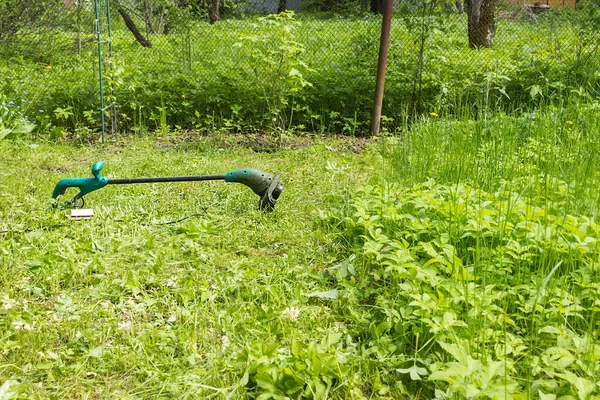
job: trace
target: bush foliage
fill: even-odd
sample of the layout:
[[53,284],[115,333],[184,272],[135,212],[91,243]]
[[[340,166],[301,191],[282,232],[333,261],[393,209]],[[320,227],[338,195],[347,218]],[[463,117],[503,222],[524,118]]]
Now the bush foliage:
[[[288,129],[338,132],[354,134],[367,131],[373,94],[380,25],[379,16],[321,18],[304,15],[297,17],[285,15],[255,20],[250,26],[247,20],[225,20],[213,25],[184,18],[166,34],[149,35],[153,48],[141,48],[118,20],[114,22],[114,59],[105,59],[105,91],[117,101],[120,126],[123,130],[145,130],[182,128],[201,130],[223,129],[235,131],[273,129],[274,108],[279,125]],[[597,30],[592,29],[594,13],[582,12],[551,12],[531,20],[500,20],[495,48],[476,52],[467,48],[466,16],[437,11],[431,15],[399,15],[393,24],[384,110],[384,126],[393,130],[404,118],[430,112],[460,115],[466,112],[473,115],[485,109],[519,113],[572,96],[592,98],[597,95],[600,80]],[[72,50],[77,38],[73,30],[54,32],[51,46],[40,46],[34,55],[23,51],[19,54],[4,49],[4,62],[0,64],[0,91],[15,103],[24,101],[24,113],[42,129],[49,120],[71,130],[82,125],[96,130],[99,122],[96,54],[94,41],[85,41],[80,56]],[[71,106],[74,118],[58,122],[53,110]],[[279,70],[272,65],[279,57],[294,69]],[[12,49],[27,49],[30,43],[22,36]],[[260,40],[261,54],[257,54],[252,40]],[[289,81],[301,79],[301,91]],[[281,86],[273,84],[282,79],[289,82]],[[265,92],[265,85],[277,90]]]

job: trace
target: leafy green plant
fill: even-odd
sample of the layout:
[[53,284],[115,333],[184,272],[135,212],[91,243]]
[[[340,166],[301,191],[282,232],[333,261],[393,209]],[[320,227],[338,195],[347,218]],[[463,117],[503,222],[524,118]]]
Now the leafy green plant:
[[296,341],[292,342],[290,350],[282,350],[276,343],[269,345],[262,343],[253,343],[246,348],[239,361],[244,363],[246,370],[241,383],[250,387],[257,399],[266,399],[283,400],[287,398],[323,399],[329,398],[329,394],[340,381],[348,369],[344,366],[335,350],[335,346],[339,344],[342,334],[328,334],[320,343],[311,342],[307,346]]
[[259,33],[241,36],[242,41],[237,44],[238,47],[244,47],[248,52],[248,57],[253,80],[259,89],[269,112],[269,117],[275,129],[288,130],[292,125],[295,99],[305,88],[313,85],[305,79],[305,73],[314,71],[300,58],[305,51],[304,46],[296,40],[295,36],[297,27],[293,11],[288,11],[280,14],[259,18],[254,28]]
[[35,129],[36,125],[28,121],[27,117],[24,116],[20,110],[20,106],[16,106],[14,102],[8,100],[6,96],[0,93],[0,140],[7,138],[23,137],[31,133]]
[[[596,355],[600,350],[600,343],[594,334],[600,327],[596,318],[599,293],[585,285],[598,277],[596,258],[600,251],[600,227],[587,216],[567,215],[556,204],[566,200],[557,189],[552,196],[530,198],[511,190],[510,182],[493,194],[461,184],[446,186],[429,181],[411,188],[389,186],[369,188],[355,196],[349,207],[324,214],[324,218],[337,229],[356,254],[353,274],[335,274],[336,285],[345,304],[365,309],[360,320],[356,321],[355,337],[364,345],[365,354],[376,359],[384,368],[396,370],[389,378],[400,377],[408,388],[433,395],[438,389],[450,396],[492,398],[541,392],[584,397],[600,394],[594,375],[600,368]],[[552,354],[572,354],[570,341],[562,342],[546,332],[566,335],[585,344],[570,361],[559,362]]]
[[74,113],[72,112],[73,108],[72,106],[68,106],[64,108],[58,107],[54,110],[54,114],[57,120],[63,122],[63,123],[74,116]]
[[[380,27],[380,15],[294,15],[291,20],[275,16],[257,22],[255,18],[226,19],[214,25],[198,22],[186,12],[173,20],[171,30],[153,38],[153,49],[142,49],[131,45],[131,34],[116,19],[113,30],[114,59],[106,59],[107,103],[117,100],[119,130],[146,132],[166,126],[205,130],[235,130],[231,123],[244,125],[241,129],[254,131],[282,129],[361,134],[368,131]],[[434,8],[407,7],[393,20],[386,91],[383,113],[395,121],[389,125],[390,132],[399,127],[413,108],[419,117],[431,114],[480,117],[500,113],[522,116],[540,107],[563,104],[573,98],[592,103],[597,96],[599,78],[597,41],[593,8],[566,12],[553,12],[531,21],[498,19],[498,44],[487,52],[471,52],[466,45],[466,22],[463,15],[451,14],[438,2]],[[81,48],[75,46],[81,26],[69,26],[52,30],[53,43],[40,50],[34,35],[21,35],[18,46],[4,46],[20,54],[2,57],[0,91],[16,102],[27,101],[26,115],[30,121],[49,115],[55,123],[72,132],[76,125],[83,122],[93,129],[99,125],[85,121],[83,111],[98,109],[97,64],[92,32],[81,31]],[[73,107],[74,118],[64,121],[56,120],[52,110],[66,105]],[[164,107],[166,121],[162,125],[157,107]],[[277,68],[277,59],[284,60],[285,71]],[[232,115],[234,104],[242,107],[237,116]]]

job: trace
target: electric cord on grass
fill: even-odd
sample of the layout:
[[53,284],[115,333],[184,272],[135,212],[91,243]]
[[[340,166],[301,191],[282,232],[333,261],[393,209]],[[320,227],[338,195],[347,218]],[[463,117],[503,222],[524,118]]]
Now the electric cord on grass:
[[155,226],[166,225],[175,224],[183,221],[189,218],[194,217],[202,217],[206,215],[205,213],[195,213],[188,215],[181,218],[177,220],[170,221],[157,223],[145,223],[139,224],[142,226]]
[[44,226],[37,228],[28,228],[21,230],[0,230],[0,234],[6,234],[11,232],[18,233],[23,233],[32,232],[38,230],[49,230],[57,228],[66,226],[66,224],[53,224],[55,225]]
[[165,222],[153,223],[145,223],[139,224],[142,226],[152,226],[169,225],[178,223],[183,221],[192,217],[201,217],[206,216],[206,212],[207,213],[209,208],[219,204],[222,201],[218,201],[206,206],[201,206],[199,207],[203,210],[202,211],[201,213],[196,213],[190,214],[179,219]]
[[[61,227],[67,226],[67,224],[53,224],[55,225],[44,226],[37,228],[28,228],[20,230],[0,230],[0,234],[17,233],[24,233],[31,232],[39,230],[49,230]],[[175,224],[183,221],[189,218],[196,217],[201,217],[207,215],[203,213],[194,213],[183,217],[177,220],[170,221],[158,223],[143,223],[139,225],[144,226],[157,226]],[[124,220],[115,220],[115,222],[124,222]]]
[[[204,212],[202,213],[196,213],[190,214],[176,220],[169,221],[165,222],[155,223],[143,223],[139,225],[143,226],[153,226],[170,225],[174,224],[179,223],[193,217],[201,217],[206,216],[206,213],[209,206],[205,207],[201,207]],[[0,234],[6,234],[11,232],[18,233],[23,233],[30,232],[38,230],[48,230],[56,228],[63,227],[67,226],[67,224],[53,224],[55,225],[44,226],[37,228],[28,228],[21,230],[0,230]],[[124,220],[115,220],[115,222],[124,222]]]

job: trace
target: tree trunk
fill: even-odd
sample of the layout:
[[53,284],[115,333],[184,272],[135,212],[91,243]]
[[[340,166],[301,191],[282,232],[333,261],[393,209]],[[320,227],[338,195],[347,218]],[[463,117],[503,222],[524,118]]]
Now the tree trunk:
[[143,3],[144,14],[144,18],[146,25],[146,30],[147,34],[150,33],[155,33],[154,27],[152,21],[152,13],[153,15],[151,0],[144,0]]
[[494,37],[496,32],[495,17],[495,0],[466,0],[465,3],[468,14],[468,31],[469,47],[474,48],[479,48],[484,47],[488,48],[492,47]]
[[287,9],[287,0],[279,0],[278,13],[282,13],[286,11]]
[[464,4],[461,0],[457,0],[455,3],[456,7],[456,12],[460,14],[463,14],[464,12]]
[[148,39],[144,38],[135,25],[135,24],[129,15],[125,11],[122,7],[118,7],[118,11],[125,23],[127,27],[132,33],[136,39],[142,46],[147,47],[153,47]]
[[76,43],[78,55],[81,55],[82,47],[82,17],[81,17],[83,5],[83,1],[80,0],[77,4],[76,13],[77,38]]
[[384,4],[385,0],[370,0],[370,6],[371,12],[372,12],[376,14],[383,14],[384,8]]
[[220,4],[221,0],[209,0],[208,8],[210,23],[213,24],[217,21],[220,20]]

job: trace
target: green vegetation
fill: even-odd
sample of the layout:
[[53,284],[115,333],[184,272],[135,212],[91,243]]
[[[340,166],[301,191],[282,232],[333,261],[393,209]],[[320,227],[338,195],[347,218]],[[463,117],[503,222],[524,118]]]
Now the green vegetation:
[[[518,118],[500,115],[475,121],[432,115],[412,124],[401,137],[388,137],[366,144],[362,141],[278,138],[272,147],[267,136],[132,139],[100,148],[0,140],[1,178],[0,241],[0,351],[1,391],[5,397],[268,398],[557,398],[597,399],[600,394],[600,330],[600,226],[597,222],[600,176],[600,104],[580,103],[546,108]],[[246,165],[283,173],[286,188],[273,214],[256,211],[256,196],[242,186],[217,183],[191,183],[108,187],[87,196],[97,215],[91,221],[68,222],[63,211],[50,211],[48,201],[54,182],[66,176],[86,176],[91,163],[103,158],[108,176],[129,177],[223,172]]]
[[[176,26],[168,34],[150,35],[153,48],[142,48],[117,19],[114,28],[114,59],[106,72],[107,94],[118,101],[119,129],[141,132],[182,128],[206,131],[225,129],[232,132],[273,129],[273,117],[276,126],[301,131],[336,132],[354,135],[367,131],[374,85],[380,18],[375,16],[346,17],[301,15],[295,18],[286,14],[256,20],[232,19],[213,24],[189,21]],[[466,20],[463,15],[445,14],[420,17],[414,14],[400,14],[394,19],[384,111],[384,126],[393,131],[405,117],[431,112],[460,115],[489,109],[518,114],[544,104],[555,103],[571,97],[592,98],[598,95],[600,55],[598,31],[588,24],[587,14],[566,12],[543,15],[532,20],[517,14],[510,20],[500,20],[494,49],[474,52],[467,47]],[[89,136],[86,129],[97,130],[99,121],[96,52],[94,41],[85,42],[80,56],[73,48],[78,36],[72,31],[60,31],[54,35],[51,44],[32,44],[28,36],[22,37],[5,49],[4,62],[0,62],[0,91],[11,101],[23,103],[23,111],[44,133],[48,123],[66,128],[66,135],[81,131],[78,136]],[[54,111],[71,107],[69,117],[60,118]]]
[[[494,49],[468,51],[464,16],[440,13],[400,14],[394,21],[382,135],[375,139],[356,138],[368,127],[380,19],[374,16],[280,15],[248,20],[223,20],[212,25],[184,20],[149,36],[153,47],[143,49],[119,23],[115,23],[115,58],[107,63],[108,100],[117,100],[121,134],[108,136],[108,144],[99,147],[95,52],[82,34],[83,18],[70,27],[43,26],[53,45],[32,46],[31,37],[11,37],[11,47],[0,47],[0,331],[0,399],[62,398],[353,399],[600,399],[600,102],[597,8],[535,16],[504,10],[508,19],[500,21]],[[218,174],[247,166],[281,174],[285,189],[273,214],[257,210],[257,196],[242,185],[207,182],[109,186],[85,196],[96,215],[90,221],[72,221],[49,200],[55,182],[65,177],[90,175],[89,169],[96,160],[105,161],[104,175],[115,177]],[[28,23],[0,16],[0,22],[17,33]],[[45,19],[44,7],[30,7],[30,18]],[[68,49],[77,38],[82,54]],[[2,6],[22,5],[15,0],[0,1]]]
[[392,397],[418,395],[423,398],[512,398],[564,398],[597,399],[600,394],[600,325],[598,318],[600,299],[600,227],[598,223],[600,171],[599,147],[600,103],[541,110],[521,118],[500,116],[478,122],[428,118],[415,125],[397,144],[389,147],[392,179],[384,186],[370,186],[354,195],[351,201],[321,214],[323,219],[339,234],[338,240],[347,248],[346,260],[322,275],[328,288],[339,292],[340,307],[335,309],[348,324],[351,337],[358,338],[364,359],[379,370],[380,394],[397,391]]
[[[217,140],[168,146],[150,141],[131,141],[102,149],[55,145],[31,145],[1,141],[0,204],[0,230],[11,230],[0,237],[0,392],[5,399],[12,396],[50,398],[97,397],[204,398],[260,392],[271,374],[288,374],[286,367],[295,369],[291,385],[297,388],[310,381],[314,391],[324,386],[332,393],[340,393],[341,369],[346,370],[345,351],[336,350],[342,336],[327,329],[336,323],[336,316],[330,313],[330,302],[306,296],[320,288],[314,276],[337,258],[325,231],[314,229],[314,209],[327,207],[329,196],[373,178],[378,158],[376,154],[362,156],[352,151],[352,142],[328,141],[303,148],[302,142],[275,153],[259,153]],[[257,195],[240,185],[213,182],[109,187],[87,196],[87,206],[95,208],[96,216],[87,222],[68,222],[63,211],[50,210],[48,200],[54,184],[65,176],[88,176],[91,163],[103,158],[107,175],[123,177],[210,173],[223,173],[236,167],[250,166],[283,173],[286,188],[274,213],[266,214],[257,210]],[[164,224],[194,213],[202,214],[174,224]],[[300,371],[301,363],[324,363],[322,367],[311,365]]]

